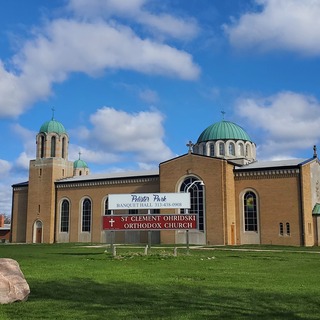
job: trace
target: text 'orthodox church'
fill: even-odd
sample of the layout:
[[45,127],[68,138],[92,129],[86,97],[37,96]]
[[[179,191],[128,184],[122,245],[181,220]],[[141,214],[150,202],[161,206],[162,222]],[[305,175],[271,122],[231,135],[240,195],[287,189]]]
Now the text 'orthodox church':
[[[188,153],[159,164],[159,170],[142,172],[127,172],[98,175],[90,174],[87,163],[80,158],[74,162],[68,160],[69,137],[63,125],[53,118],[41,126],[36,138],[36,159],[30,161],[29,181],[13,185],[12,218],[12,242],[40,243],[67,242],[84,242],[105,243],[110,242],[111,233],[102,229],[102,216],[111,214],[108,208],[108,196],[112,194],[155,193],[169,193],[190,192],[191,206],[189,213],[198,215],[198,229],[189,231],[190,244],[215,245],[264,244],[307,246],[319,245],[320,219],[320,166],[315,147],[313,158],[276,161],[256,161],[256,144],[241,127],[234,123],[223,120],[213,124],[203,131],[194,145],[190,142]],[[152,243],[173,244],[186,243],[186,230],[162,230],[152,232]],[[148,243],[148,231],[116,231],[114,241],[118,243]],[[152,214],[185,214],[184,209],[153,209]],[[147,214],[147,209],[118,210],[115,214]]]

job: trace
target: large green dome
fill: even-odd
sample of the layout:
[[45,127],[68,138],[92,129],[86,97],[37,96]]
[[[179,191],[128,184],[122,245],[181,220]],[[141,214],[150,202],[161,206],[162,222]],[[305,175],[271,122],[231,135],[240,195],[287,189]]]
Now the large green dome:
[[237,140],[241,140],[248,141],[252,142],[249,136],[244,130],[243,128],[232,122],[223,120],[219,122],[215,123],[208,127],[202,132],[197,141],[197,143],[199,143],[214,140],[230,140],[228,139]]
[[63,125],[59,122],[53,119],[52,120],[45,122],[41,127],[39,131],[39,133],[50,133],[54,132],[58,134],[66,134],[66,131]]

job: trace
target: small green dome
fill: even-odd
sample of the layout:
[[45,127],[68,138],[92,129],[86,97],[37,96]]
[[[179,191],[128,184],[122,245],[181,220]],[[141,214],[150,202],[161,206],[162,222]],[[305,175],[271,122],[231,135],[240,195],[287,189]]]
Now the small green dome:
[[230,140],[228,139],[237,140],[241,140],[248,141],[252,142],[249,136],[244,130],[243,128],[232,122],[223,120],[219,122],[215,123],[208,127],[202,132],[197,141],[197,143],[199,143],[214,140]]
[[49,133],[54,132],[58,134],[66,134],[66,131],[63,125],[59,122],[53,119],[52,120],[45,122],[41,127],[39,131],[39,133]]
[[83,160],[79,159],[75,161],[74,162],[74,169],[88,168],[88,166],[86,162]]

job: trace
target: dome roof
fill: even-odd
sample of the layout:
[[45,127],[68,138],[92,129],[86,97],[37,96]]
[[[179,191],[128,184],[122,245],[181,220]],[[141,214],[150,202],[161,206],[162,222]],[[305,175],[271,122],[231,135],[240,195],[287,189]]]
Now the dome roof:
[[197,141],[197,143],[199,143],[214,140],[227,140],[231,139],[234,140],[243,140],[252,142],[249,136],[244,130],[243,128],[232,122],[223,120],[219,122],[215,123],[208,127],[202,132]]
[[75,161],[74,162],[74,169],[87,168],[88,168],[88,166],[86,162],[83,160],[79,159]]
[[59,122],[52,118],[52,120],[45,122],[41,127],[39,131],[39,133],[49,133],[54,132],[58,134],[66,134],[66,131],[63,125]]

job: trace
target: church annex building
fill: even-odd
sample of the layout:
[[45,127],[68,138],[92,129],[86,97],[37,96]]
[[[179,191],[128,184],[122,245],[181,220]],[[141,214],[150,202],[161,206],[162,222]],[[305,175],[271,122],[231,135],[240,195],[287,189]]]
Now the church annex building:
[[[189,231],[189,244],[214,245],[266,244],[302,246],[320,245],[320,165],[315,148],[311,159],[294,159],[278,161],[257,161],[256,156],[256,145],[242,128],[236,124],[225,120],[213,124],[202,132],[195,144],[189,143],[189,153],[161,162],[158,170],[142,172],[126,172],[100,175],[90,174],[88,164],[80,158],[74,162],[68,160],[68,151],[69,137],[63,125],[53,118],[41,126],[36,138],[36,152],[35,159],[30,161],[29,174],[29,181],[13,184],[11,239],[12,243],[48,243],[77,242],[110,243],[110,232],[102,229],[102,217],[111,213],[108,209],[108,196],[112,194],[151,193],[169,193],[190,192],[191,206],[189,213],[198,215],[198,229]],[[186,230],[164,230],[152,232],[152,243],[171,244],[183,244],[186,240]],[[148,243],[148,231],[116,231],[114,243]],[[154,209],[153,214],[185,214],[184,209]],[[148,210],[118,210],[113,214],[146,214]]]

